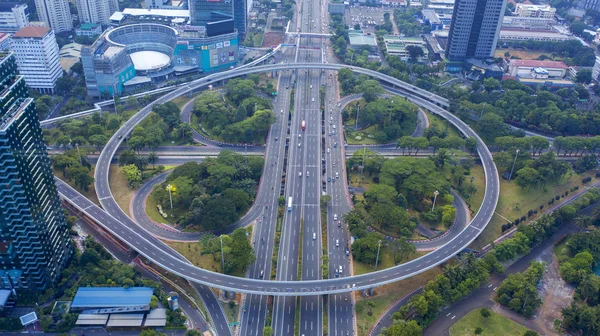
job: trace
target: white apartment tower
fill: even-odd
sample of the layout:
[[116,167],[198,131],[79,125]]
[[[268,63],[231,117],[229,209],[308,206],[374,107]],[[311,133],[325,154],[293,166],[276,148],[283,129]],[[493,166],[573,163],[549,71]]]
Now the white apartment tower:
[[108,25],[110,16],[115,12],[119,10],[118,5],[118,0],[77,0],[76,4],[77,4],[79,18],[81,23],[95,23],[99,24]]
[[63,75],[59,60],[59,49],[54,32],[50,28],[42,26],[34,26],[30,25],[21,29],[11,37],[10,48],[14,53],[19,73],[23,76],[28,86],[33,89],[36,89],[43,93],[53,93],[55,88],[56,81]]
[[16,2],[4,2],[0,4],[0,32],[15,32],[29,24],[29,18],[28,5]]
[[37,12],[40,20],[44,22],[57,33],[73,30],[71,11],[70,10],[68,0],[35,0]]

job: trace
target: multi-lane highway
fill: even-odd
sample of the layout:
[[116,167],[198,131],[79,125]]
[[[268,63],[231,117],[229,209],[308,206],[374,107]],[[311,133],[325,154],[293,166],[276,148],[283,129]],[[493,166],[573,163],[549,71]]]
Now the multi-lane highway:
[[[482,159],[487,184],[482,207],[469,226],[452,240],[432,253],[408,263],[384,270],[358,276],[321,280],[291,281],[271,281],[237,278],[204,270],[190,265],[170,255],[153,236],[142,230],[120,210],[113,198],[108,185],[108,168],[112,158],[123,137],[132,131],[133,127],[146,117],[155,103],[163,103],[213,81],[235,77],[243,74],[274,70],[313,69],[338,70],[347,66],[335,64],[291,63],[260,66],[254,68],[236,69],[208,76],[200,80],[192,82],[160,98],[134,115],[111,139],[99,157],[96,172],[96,189],[101,203],[112,218],[103,220],[96,218],[102,224],[129,245],[152,261],[174,273],[192,281],[228,290],[243,292],[289,296],[339,293],[368,288],[406,278],[427,270],[449,259],[475,239],[488,223],[496,206],[499,191],[498,176],[491,155],[477,134],[459,119],[439,106],[447,106],[447,100],[388,76],[369,70],[353,67],[348,67],[357,72],[364,73],[403,88],[411,94],[410,99],[419,105],[447,119],[465,135],[474,137],[478,142],[478,151]],[[125,233],[119,232],[127,229]]]

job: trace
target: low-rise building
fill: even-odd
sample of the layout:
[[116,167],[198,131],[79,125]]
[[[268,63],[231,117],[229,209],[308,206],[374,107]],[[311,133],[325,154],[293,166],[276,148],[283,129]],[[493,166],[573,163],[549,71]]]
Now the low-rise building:
[[422,9],[422,14],[423,20],[425,24],[429,24],[431,28],[431,30],[442,30],[444,27],[444,25],[435,11],[431,9],[424,9],[423,11]]
[[566,74],[569,67],[564,62],[556,61],[527,60],[514,59],[504,59],[504,66],[508,76],[519,77],[532,77],[531,73],[537,69],[544,69],[547,73],[547,78],[563,78]]
[[551,30],[553,26],[558,24],[554,18],[525,17],[513,16],[506,16],[503,18],[502,29],[509,29],[513,28],[520,29],[530,29],[547,30]]
[[396,56],[400,57],[403,61],[408,61],[410,58],[410,54],[408,50],[409,46],[419,47],[423,52],[423,56],[420,57],[415,61],[420,62],[427,62],[429,53],[426,42],[422,38],[418,37],[402,37],[394,35],[384,35],[384,41],[386,48],[386,50],[389,55]]
[[523,29],[501,29],[499,39],[499,41],[523,41],[528,40],[541,41],[556,42],[570,40],[576,38],[573,36],[564,34],[551,30]]
[[521,3],[516,5],[515,12],[516,15],[522,17],[530,17],[549,18],[553,18],[556,13],[556,9],[548,5],[541,5],[523,4]]
[[382,0],[382,5],[392,7],[407,7],[408,5],[407,0]]
[[344,3],[336,3],[330,2],[328,5],[328,12],[331,14],[344,14],[346,6],[345,7]]
[[374,36],[365,34],[360,31],[350,31],[349,34],[350,46],[354,49],[360,49],[366,47],[373,50],[377,47],[377,43]]
[[84,23],[78,28],[76,28],[75,32],[77,36],[85,36],[90,37],[90,38],[101,34],[102,33],[102,29],[101,25],[93,23]]

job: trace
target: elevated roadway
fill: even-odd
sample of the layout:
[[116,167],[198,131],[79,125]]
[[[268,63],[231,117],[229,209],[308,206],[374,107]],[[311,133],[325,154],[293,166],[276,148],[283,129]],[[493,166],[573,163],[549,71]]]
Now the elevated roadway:
[[[267,65],[241,69],[235,69],[211,75],[183,86],[161,97],[142,109],[123,125],[109,141],[100,155],[95,173],[95,185],[99,200],[106,212],[100,210],[96,205],[87,203],[80,209],[128,245],[151,261],[173,273],[194,282],[231,291],[281,296],[300,296],[339,293],[371,288],[410,277],[430,269],[451,258],[471,243],[487,225],[493,214],[497,203],[499,192],[499,183],[498,174],[490,152],[477,134],[458,118],[443,108],[449,106],[446,99],[386,75],[366,69],[336,64],[295,63]],[[213,272],[193,266],[171,255],[171,251],[155,237],[141,228],[123,212],[115,202],[108,184],[108,175],[110,163],[123,138],[150,113],[154,104],[161,104],[213,82],[257,72],[308,69],[339,70],[343,68],[349,68],[356,72],[372,76],[401,88],[409,94],[409,99],[418,105],[446,119],[465,135],[476,139],[486,179],[486,188],[481,209],[475,216],[470,225],[448,242],[436,250],[422,257],[401,265],[375,272],[356,276],[323,280],[285,281],[274,281],[240,278]]]

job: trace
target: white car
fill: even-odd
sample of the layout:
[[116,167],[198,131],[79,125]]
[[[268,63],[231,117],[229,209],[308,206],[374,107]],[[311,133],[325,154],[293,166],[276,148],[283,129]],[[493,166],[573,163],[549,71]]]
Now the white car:
[[334,221],[336,221],[338,217],[337,218],[337,214],[334,214]]
[[310,175],[308,170],[306,173],[307,178],[308,177],[310,176]]
[[339,178],[339,174],[340,173],[336,172],[336,178]]
[[328,148],[327,151],[327,153],[330,153],[330,148]]
[[312,89],[312,83],[310,86],[310,89]]
[[312,99],[312,102],[314,102],[314,96]]
[[315,240],[316,240],[316,234],[317,233],[313,232],[312,239]]
[[336,247],[339,247],[339,239],[336,239]]

